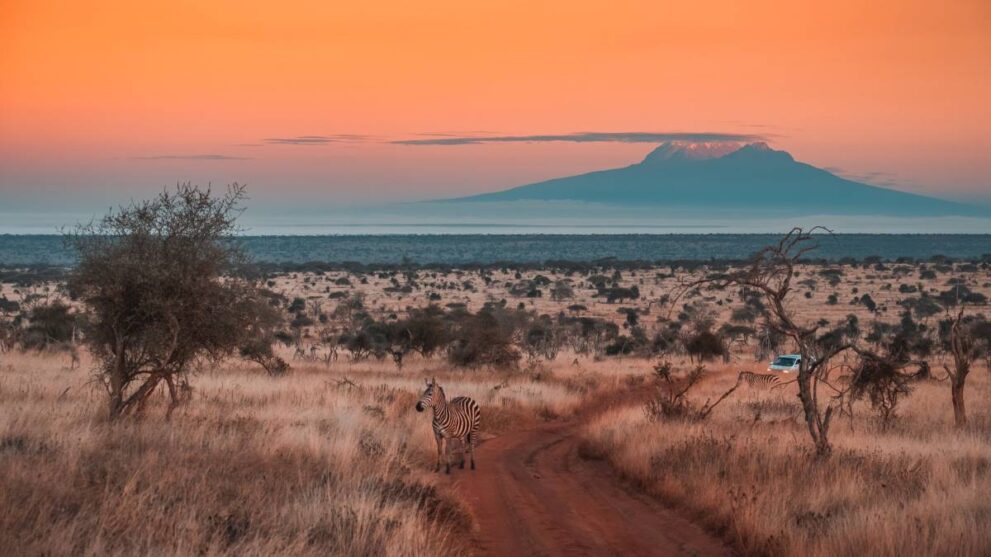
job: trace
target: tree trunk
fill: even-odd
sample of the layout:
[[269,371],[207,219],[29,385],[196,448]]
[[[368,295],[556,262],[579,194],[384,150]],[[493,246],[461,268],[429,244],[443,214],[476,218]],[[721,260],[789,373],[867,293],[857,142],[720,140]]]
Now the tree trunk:
[[951,328],[950,341],[952,354],[954,359],[954,371],[949,373],[951,381],[951,393],[956,428],[963,428],[967,422],[964,400],[964,390],[966,379],[970,371],[972,356],[970,345],[974,340],[969,334],[962,330],[963,312],[962,306]]
[[958,428],[966,426],[967,420],[965,406],[964,391],[966,376],[966,372],[961,373],[959,369],[956,374],[952,379],[951,384],[951,391],[954,414],[955,424]]
[[109,417],[112,421],[118,419],[123,413],[125,408],[124,397],[124,387],[125,383],[124,376],[125,372],[123,350],[118,347],[115,356],[115,361],[111,369],[109,381],[110,383]]
[[111,390],[108,410],[109,412],[109,417],[112,421],[117,419],[122,415],[124,406],[123,401],[123,397],[121,391],[116,389],[114,385],[113,386],[114,380],[112,377],[111,382]]
[[179,404],[179,399],[175,383],[171,375],[166,375],[165,380],[167,385],[170,398],[169,406],[167,410],[166,418],[168,419],[171,417],[172,413]]
[[830,455],[831,449],[825,427],[820,427],[819,413],[812,390],[811,379],[811,374],[806,368],[805,357],[803,357],[797,381],[799,388],[799,397],[801,402],[806,423],[818,456],[822,457]]

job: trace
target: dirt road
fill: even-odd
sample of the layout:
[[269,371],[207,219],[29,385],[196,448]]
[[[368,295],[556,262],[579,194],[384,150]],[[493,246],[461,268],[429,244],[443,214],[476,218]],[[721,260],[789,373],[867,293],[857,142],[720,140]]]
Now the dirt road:
[[727,546],[675,512],[622,483],[604,462],[584,459],[578,455],[579,442],[577,432],[582,420],[575,421],[547,423],[530,430],[505,434],[484,443],[477,450],[478,471],[452,470],[457,490],[472,509],[477,525],[475,544],[480,554],[504,556],[605,555],[641,556],[731,555]]

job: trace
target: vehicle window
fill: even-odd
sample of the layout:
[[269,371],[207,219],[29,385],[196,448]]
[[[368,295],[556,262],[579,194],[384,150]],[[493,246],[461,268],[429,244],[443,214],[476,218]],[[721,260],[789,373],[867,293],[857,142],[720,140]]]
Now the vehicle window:
[[777,357],[771,365],[786,366],[792,366],[796,363],[796,358],[782,357]]

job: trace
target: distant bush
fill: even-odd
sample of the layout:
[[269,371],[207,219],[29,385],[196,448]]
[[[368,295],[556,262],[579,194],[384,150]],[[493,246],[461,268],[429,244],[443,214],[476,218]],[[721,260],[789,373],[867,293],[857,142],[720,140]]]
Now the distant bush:
[[574,293],[572,287],[565,281],[559,280],[550,288],[550,295],[551,299],[557,301],[574,298]]
[[956,285],[949,289],[938,294],[936,297],[942,305],[951,307],[961,303],[976,305],[985,305],[987,302],[987,297],[981,293],[973,291],[965,285]]
[[452,343],[448,352],[448,358],[451,363],[460,367],[474,368],[488,366],[512,368],[517,366],[522,355],[512,342],[512,328],[500,322],[491,310],[483,310],[478,313],[465,316],[458,324],[455,330]]
[[830,286],[834,287],[838,285],[841,281],[843,275],[843,271],[839,269],[823,269],[818,273],[825,278]]
[[640,298],[640,293],[637,285],[630,288],[622,288],[618,287],[601,289],[598,294],[606,297],[608,303],[619,302],[627,300],[634,300]]
[[306,306],[306,302],[303,298],[299,297],[295,297],[290,304],[287,309],[290,313],[296,313],[304,311]]
[[727,349],[721,337],[709,330],[702,330],[688,337],[684,342],[686,351],[692,359],[697,359],[699,362],[709,360],[718,356],[723,356],[727,353]]
[[540,358],[548,360],[553,360],[556,356],[560,347],[558,336],[554,327],[550,322],[542,320],[538,320],[528,327],[523,337],[522,347],[531,361]]
[[405,343],[409,349],[417,352],[425,357],[429,357],[437,351],[447,346],[452,339],[442,310],[435,306],[429,306],[425,308],[412,310],[408,318],[395,326],[398,331],[397,337],[394,342]]
[[240,357],[259,365],[271,376],[282,376],[290,370],[290,365],[274,353],[273,345],[278,342],[289,346],[294,340],[292,336],[280,330],[283,324],[283,314],[270,304],[265,303],[264,299],[260,298],[256,303],[248,333],[239,350]]
[[604,353],[608,356],[629,355],[636,349],[636,343],[634,339],[625,335],[621,335],[614,338],[612,342],[605,346]]
[[854,371],[854,375],[850,393],[854,400],[865,397],[869,400],[872,407],[879,415],[885,425],[889,424],[901,399],[910,393],[910,376],[900,372],[899,368],[888,359],[862,358]]
[[739,323],[753,323],[759,315],[757,309],[750,306],[738,307],[731,312],[730,320]]
[[25,349],[44,349],[56,343],[62,343],[71,341],[75,324],[75,316],[71,314],[69,306],[61,302],[57,301],[50,304],[34,306],[27,314],[28,324],[23,333],[21,342]]
[[271,343],[262,338],[255,338],[250,340],[240,348],[240,354],[243,359],[257,363],[270,375],[274,377],[281,376],[285,374],[289,371],[290,367],[288,363],[280,357],[274,354]]
[[679,338],[676,330],[669,328],[664,328],[656,332],[650,343],[650,352],[654,355],[663,355],[671,352],[678,346]]
[[915,317],[923,319],[936,315],[943,312],[943,308],[937,302],[927,295],[924,295],[918,298],[908,298],[898,302],[900,306],[911,310]]
[[0,296],[0,313],[15,313],[19,311],[21,307],[19,303],[15,301],[9,300],[4,296]]

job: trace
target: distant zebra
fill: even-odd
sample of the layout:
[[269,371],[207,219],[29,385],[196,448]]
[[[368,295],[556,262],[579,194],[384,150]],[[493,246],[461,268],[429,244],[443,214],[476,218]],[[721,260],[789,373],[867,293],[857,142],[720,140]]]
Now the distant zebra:
[[464,448],[460,465],[463,470],[465,463],[464,452],[470,450],[472,471],[476,468],[475,461],[475,449],[478,439],[478,432],[481,418],[479,405],[469,397],[457,397],[448,402],[442,387],[434,379],[427,381],[425,390],[415,407],[418,412],[422,412],[428,407],[433,408],[433,416],[432,425],[437,445],[437,459],[435,471],[439,471],[442,454],[445,462],[446,473],[450,474],[450,461],[447,449],[449,439],[460,439]]
[[768,373],[769,374],[761,374],[747,371],[739,372],[738,380],[745,382],[752,387],[773,387],[779,385],[779,379],[777,375]]

